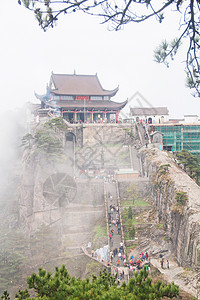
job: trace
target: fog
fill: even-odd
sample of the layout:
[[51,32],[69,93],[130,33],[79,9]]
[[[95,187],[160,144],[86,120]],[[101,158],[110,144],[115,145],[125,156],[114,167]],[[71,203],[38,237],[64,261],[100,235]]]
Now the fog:
[[12,110],[2,111],[0,117],[0,138],[1,142],[0,153],[0,173],[1,181],[0,179],[1,188],[1,192],[4,192],[8,187],[10,183],[11,177],[13,180],[14,176],[19,176],[19,167],[21,162],[21,158],[23,150],[21,147],[21,140],[22,136],[26,133],[27,129],[26,118],[26,110],[25,105],[24,107],[18,108]]
[[5,109],[15,107],[28,101],[35,101],[34,91],[43,94],[46,90],[46,85],[49,81],[51,72],[71,74],[76,70],[76,74],[98,74],[100,81],[105,89],[112,90],[119,84],[119,91],[115,97],[115,101],[121,102],[129,98],[138,91],[154,106],[167,106],[171,116],[181,118],[185,114],[195,114],[199,109],[199,101],[191,96],[191,91],[185,87],[185,75],[184,70],[185,53],[187,45],[182,45],[174,61],[170,62],[170,69],[153,61],[153,52],[163,39],[170,40],[178,35],[180,13],[174,12],[167,13],[164,21],[160,24],[153,19],[142,24],[129,24],[120,31],[108,31],[107,25],[100,25],[101,19],[78,13],[61,17],[56,26],[45,33],[40,29],[33,14],[22,6],[18,5],[17,1],[3,1],[3,7],[0,13],[2,25],[0,31],[2,39],[0,52],[1,64],[1,82],[2,88],[1,92],[2,100],[0,105],[1,109]]
[[[47,163],[41,155],[41,161],[35,153],[21,147],[21,139],[29,130],[26,102],[39,102],[35,99],[34,92],[44,94],[52,72],[73,74],[75,69],[77,74],[97,74],[104,89],[110,90],[119,85],[119,91],[113,100],[119,102],[130,99],[131,106],[138,106],[138,101],[131,98],[138,91],[148,100],[142,105],[159,106],[168,106],[171,117],[181,117],[185,114],[197,114],[199,110],[199,101],[193,98],[190,90],[185,88],[184,58],[185,45],[177,56],[177,60],[171,64],[169,69],[157,64],[153,60],[153,51],[164,37],[172,39],[178,21],[172,17],[171,21],[159,25],[154,21],[139,25],[129,25],[120,32],[108,31],[106,25],[99,25],[100,20],[79,14],[62,17],[55,28],[45,33],[40,29],[33,15],[23,7],[18,5],[17,0],[4,1],[0,14],[1,20],[0,32],[2,38],[0,51],[1,67],[0,140],[0,191],[1,243],[0,256],[1,262],[0,289],[17,287],[26,281],[26,277],[43,265],[52,271],[54,265],[65,262],[75,276],[86,276],[91,261],[81,253],[79,245],[84,245],[93,240],[96,248],[107,244],[107,237],[97,238],[94,230],[97,225],[105,229],[104,193],[103,184],[106,176],[111,176],[114,169],[130,167],[130,157],[125,134],[121,136],[109,129],[98,130],[88,134],[83,148],[73,144],[73,148],[76,152],[76,159],[74,163],[74,154],[65,149],[67,158],[60,162]],[[73,183],[72,195],[63,205],[63,195],[66,196],[66,180]],[[106,169],[105,175],[100,169]],[[79,263],[80,255],[83,266]]]

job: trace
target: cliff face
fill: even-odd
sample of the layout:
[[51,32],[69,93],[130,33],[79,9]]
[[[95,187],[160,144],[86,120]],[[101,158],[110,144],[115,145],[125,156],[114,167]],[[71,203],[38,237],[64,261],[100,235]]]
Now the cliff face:
[[[172,251],[175,255],[177,260],[181,266],[199,267],[200,263],[200,187],[182,170],[178,167],[168,155],[168,154],[157,149],[150,148],[141,150],[141,156],[143,164],[143,170],[146,176],[149,176],[152,188],[152,192],[155,206],[157,209],[157,218],[164,223],[164,227],[171,242]],[[185,204],[177,203],[177,192],[185,192],[188,198]]]
[[21,223],[25,224],[26,230],[30,235],[37,230],[42,224],[49,225],[59,219],[59,207],[58,203],[52,203],[45,198],[43,192],[44,188],[43,186],[45,182],[52,174],[61,173],[65,171],[63,165],[58,163],[47,161],[44,157],[40,156],[40,159],[36,154],[36,149],[32,148],[33,149],[26,149],[23,156],[22,168],[22,172],[21,183],[19,191],[20,196],[19,199],[20,213],[20,217]]
[[84,124],[84,126],[77,124],[67,124],[58,118],[48,120],[44,120],[33,131],[34,139],[30,139],[28,134],[25,140],[27,148],[24,152],[22,167],[22,173],[19,202],[20,206],[20,219],[29,234],[33,233],[43,224],[50,226],[58,226],[61,236],[70,235],[66,238],[70,245],[77,246],[80,241],[91,241],[91,233],[96,223],[102,216],[104,212],[103,185],[103,181],[99,179],[102,176],[96,176],[92,179],[84,172],[89,170],[92,166],[93,177],[95,173],[94,170],[99,169],[129,166],[130,162],[130,156],[127,144],[132,140],[135,133],[134,127],[128,124]]
[[[20,220],[29,236],[35,233],[43,225],[57,229],[58,239],[61,243],[64,250],[71,249],[77,249],[86,244],[92,241],[93,231],[97,221],[102,218],[104,211],[103,184],[102,180],[92,180],[86,177],[78,179],[74,176],[74,171],[73,152],[74,142],[65,140],[64,132],[61,139],[63,146],[61,156],[57,156],[53,157],[40,151],[34,142],[32,146],[25,149],[23,157],[21,183],[19,191]],[[60,137],[62,136],[59,132]]]

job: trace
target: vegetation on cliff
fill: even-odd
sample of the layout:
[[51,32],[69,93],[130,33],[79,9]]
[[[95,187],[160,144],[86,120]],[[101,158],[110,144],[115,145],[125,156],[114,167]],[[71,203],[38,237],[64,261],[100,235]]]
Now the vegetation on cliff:
[[183,151],[176,154],[178,160],[178,164],[183,167],[184,171],[193,179],[195,180],[198,185],[200,185],[200,157],[197,155],[195,155],[186,150],[181,150]]
[[129,201],[133,201],[132,202],[134,206],[134,201],[138,199],[139,197],[139,195],[137,187],[134,183],[131,183],[128,187],[124,196],[125,196],[124,198]]
[[[15,299],[65,299],[111,299],[115,300],[122,299],[131,299],[135,300],[144,299],[161,299],[162,297],[169,298],[176,297],[179,293],[179,288],[173,283],[166,285],[162,281],[158,281],[154,284],[149,276],[147,269],[142,269],[139,273],[135,272],[134,277],[130,279],[127,285],[124,281],[118,288],[116,276],[113,276],[105,270],[99,273],[99,277],[93,275],[92,282],[87,277],[84,281],[79,278],[71,277],[64,265],[60,269],[56,266],[54,274],[48,272],[42,268],[39,268],[39,274],[34,273],[29,277],[27,279],[28,288],[34,291],[35,296],[31,297],[28,290],[21,290],[15,295]],[[7,291],[4,292],[1,298],[3,300],[10,299]]]
[[63,152],[63,142],[62,144],[63,133],[67,131],[67,126],[64,122],[62,118],[53,118],[38,129],[36,130],[34,135],[28,133],[22,137],[22,146],[23,146],[30,149],[33,144],[34,146],[35,144],[37,153],[44,154],[46,154],[52,158],[61,156]]
[[130,208],[124,208],[123,214],[122,214],[124,229],[123,227],[125,234],[125,239],[132,240],[134,239],[135,235],[135,226],[134,228],[135,222],[135,218],[133,218],[132,209],[132,207],[128,207]]
[[176,194],[175,198],[177,202],[178,205],[185,205],[188,198],[187,193],[183,191],[177,191]]
[[176,203],[173,205],[172,210],[175,211],[179,212],[180,215],[183,215],[183,211],[186,203],[188,199],[188,196],[186,192],[182,191],[176,191],[175,193],[175,197]]
[[154,192],[156,192],[159,197],[160,193],[164,195],[166,199],[168,199],[172,189],[174,185],[174,181],[172,180],[170,176],[169,171],[170,164],[164,164],[159,166],[156,172],[152,172],[151,176],[150,177],[150,181],[152,185]]

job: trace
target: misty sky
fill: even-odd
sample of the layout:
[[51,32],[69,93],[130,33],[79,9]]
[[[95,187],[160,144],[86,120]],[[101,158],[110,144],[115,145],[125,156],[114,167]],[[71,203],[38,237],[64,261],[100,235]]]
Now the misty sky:
[[[77,13],[67,16],[61,17],[56,27],[44,33],[40,28],[33,14],[22,6],[18,5],[17,0],[6,0],[1,5],[0,17],[1,23],[1,45],[0,49],[1,65],[1,99],[0,106],[3,110],[21,105],[27,101],[35,101],[34,92],[44,94],[52,71],[56,73],[73,73],[75,69],[77,74],[98,74],[100,80],[104,89],[112,89],[119,85],[119,91],[113,100],[119,102],[124,101],[138,91],[154,106],[168,106],[171,117],[181,117],[185,114],[199,114],[200,100],[192,97],[189,89],[185,87],[184,58],[185,60],[184,45],[177,56],[176,61],[171,63],[169,69],[153,61],[153,51],[164,38],[171,39],[177,36],[176,28],[178,28],[178,13],[174,13],[161,24],[151,21],[141,24],[129,24],[121,31],[116,32],[107,30],[107,25],[100,25],[100,19]],[[133,107],[139,104],[133,102]]]

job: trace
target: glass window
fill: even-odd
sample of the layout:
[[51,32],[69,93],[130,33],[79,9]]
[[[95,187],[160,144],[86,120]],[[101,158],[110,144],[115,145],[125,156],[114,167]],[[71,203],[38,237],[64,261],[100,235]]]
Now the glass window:
[[102,100],[103,99],[102,96],[91,96],[90,99],[93,100]]

